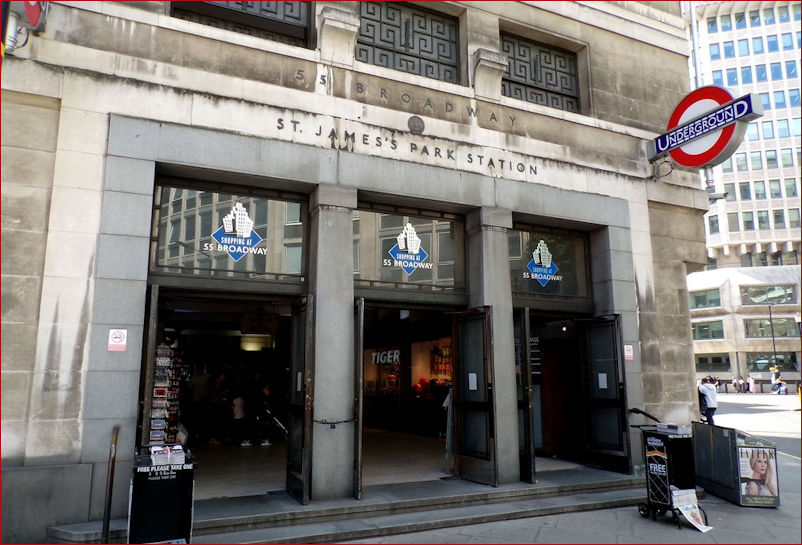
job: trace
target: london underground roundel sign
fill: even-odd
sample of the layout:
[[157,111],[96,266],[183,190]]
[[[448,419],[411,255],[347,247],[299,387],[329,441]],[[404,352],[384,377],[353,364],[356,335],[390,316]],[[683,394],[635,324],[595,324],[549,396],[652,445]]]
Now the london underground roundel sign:
[[649,159],[652,161],[669,154],[678,164],[689,167],[702,168],[716,165],[726,160],[740,145],[748,122],[763,115],[762,106],[757,96],[753,94],[748,94],[736,99],[724,88],[717,86],[705,86],[692,91],[677,106],[671,116],[666,131],[652,142]]

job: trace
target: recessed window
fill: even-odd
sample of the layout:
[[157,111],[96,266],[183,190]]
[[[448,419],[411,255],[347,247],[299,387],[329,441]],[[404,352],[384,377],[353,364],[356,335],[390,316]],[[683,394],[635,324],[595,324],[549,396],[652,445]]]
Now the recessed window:
[[766,196],[765,181],[756,181],[753,183],[754,189],[754,194],[755,200],[766,200]]
[[724,337],[723,322],[719,320],[720,321],[698,322],[692,324],[693,339],[696,340],[723,339]]
[[776,366],[780,372],[791,372],[798,371],[796,353],[790,352],[763,353],[755,352],[746,353],[746,362],[748,371],[759,372],[768,372],[770,368]]
[[796,302],[796,293],[795,286],[791,285],[763,285],[759,286],[740,286],[742,305],[787,304],[792,304]]
[[774,229],[783,229],[786,227],[785,222],[785,217],[784,210],[780,209],[781,210],[774,210],[773,213]]
[[705,354],[703,355],[696,355],[696,371],[709,373],[726,372],[730,371],[730,364],[728,354]]
[[792,178],[788,178],[784,180],[786,197],[794,197],[798,196],[797,189],[796,179]]
[[501,38],[502,52],[508,57],[508,66],[502,78],[502,95],[567,111],[580,112],[579,93],[579,82],[577,70],[577,59],[575,53],[507,34],[503,34]]
[[721,306],[720,292],[719,289],[713,289],[709,290],[693,292],[689,293],[690,301],[690,308],[693,309],[712,308]]
[[718,215],[712,215],[708,217],[709,233],[711,235],[715,234],[719,234],[719,222]]

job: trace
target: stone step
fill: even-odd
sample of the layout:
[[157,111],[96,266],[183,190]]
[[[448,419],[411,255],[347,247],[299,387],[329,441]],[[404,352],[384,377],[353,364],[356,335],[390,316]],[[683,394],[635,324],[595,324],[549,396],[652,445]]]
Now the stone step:
[[[252,496],[196,500],[193,506],[193,541],[210,538],[207,543],[230,538],[234,542],[252,538],[258,542],[275,530],[278,540],[329,541],[329,531],[325,530],[326,525],[332,528],[342,524],[358,525],[364,520],[379,524],[383,517],[407,516],[387,525],[394,532],[406,532],[405,527],[416,520],[426,524],[451,525],[464,522],[466,516],[475,516],[468,511],[456,515],[448,510],[478,508],[477,517],[491,506],[497,520],[551,513],[549,509],[568,513],[574,501],[584,509],[615,507],[621,500],[631,505],[645,499],[644,479],[587,468],[539,473],[537,484],[515,483],[492,487],[457,479],[383,485],[365,488],[363,499],[316,500],[307,505],[301,505],[283,490]],[[101,543],[101,521],[50,527],[48,535],[52,543]],[[127,519],[111,520],[110,542],[125,543],[127,534]],[[356,527],[350,530],[358,535],[369,529]],[[308,527],[300,534],[296,533],[300,527]],[[242,532],[257,532],[257,537]]]
[[644,490],[639,487],[544,496],[517,498],[487,503],[473,503],[463,506],[421,510],[371,516],[301,523],[245,530],[198,535],[193,535],[192,543],[246,544],[253,543],[330,543],[474,524],[556,514],[630,506],[634,506],[644,501]]

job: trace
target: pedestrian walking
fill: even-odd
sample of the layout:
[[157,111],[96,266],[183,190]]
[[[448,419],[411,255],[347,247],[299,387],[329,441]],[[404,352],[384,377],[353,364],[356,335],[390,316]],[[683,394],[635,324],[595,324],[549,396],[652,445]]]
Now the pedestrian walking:
[[702,383],[698,388],[699,392],[704,398],[704,414],[707,419],[707,423],[714,426],[714,418],[713,416],[717,408],[716,386],[711,381],[708,377],[702,378]]

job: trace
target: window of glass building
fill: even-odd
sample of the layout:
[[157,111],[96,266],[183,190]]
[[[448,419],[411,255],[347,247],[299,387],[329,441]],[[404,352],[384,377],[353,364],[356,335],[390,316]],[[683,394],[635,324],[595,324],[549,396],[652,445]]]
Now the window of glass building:
[[698,372],[713,373],[726,372],[730,371],[730,364],[728,354],[704,354],[704,355],[695,355],[696,363],[696,371]]
[[202,24],[292,45],[310,48],[314,46],[310,26],[310,2],[298,1],[272,1],[252,2],[230,1],[205,1],[201,2],[172,2],[172,16]]
[[745,66],[741,68],[741,80],[743,84],[749,84],[753,83],[752,72],[752,66]]
[[778,40],[776,35],[767,35],[766,40],[767,52],[775,52],[779,51],[779,47]]
[[707,265],[704,270],[716,270],[717,268],[717,260],[714,258],[708,257],[707,260]]
[[[157,187],[153,220],[157,233],[151,249],[151,271],[159,273],[297,282],[302,281],[302,255],[305,233],[299,216],[298,231],[288,236],[285,229],[283,212],[287,208],[305,210],[305,204],[272,199],[254,192],[235,194],[196,189],[190,190],[164,185]],[[290,242],[298,249],[290,257],[296,258],[291,267],[287,267],[287,256],[282,248]],[[282,243],[275,247],[268,246],[268,240],[278,240]]]
[[738,39],[738,56],[749,56],[749,43],[748,39]]
[[507,34],[501,34],[502,53],[507,55],[508,64],[502,79],[502,95],[567,111],[580,112],[578,67],[575,53]]
[[712,81],[714,85],[723,85],[723,72],[720,70],[716,70],[712,72]]
[[509,266],[512,289],[513,293],[535,296],[539,295],[562,296],[576,298],[590,298],[589,275],[589,264],[587,256],[588,241],[585,234],[524,225],[516,225],[509,234],[510,244]]
[[759,151],[750,152],[750,164],[752,170],[762,170],[762,153]]
[[775,252],[771,254],[771,265],[774,266],[778,266],[783,265],[782,254],[782,252]]
[[767,71],[765,64],[760,64],[755,66],[755,70],[756,78],[757,82],[764,82],[768,81]]
[[752,257],[751,253],[741,254],[741,266],[744,267],[751,267],[753,266]]
[[793,156],[793,152],[791,148],[782,149],[780,154],[781,158],[782,168],[794,167]]
[[765,24],[775,24],[775,19],[774,12],[773,8],[765,8],[763,11],[763,20]]
[[784,181],[785,189],[785,193],[786,197],[794,197],[798,196],[796,179],[792,178],[786,178]]
[[768,210],[757,210],[758,230],[770,230]]
[[738,214],[734,212],[734,213],[727,213],[728,225],[728,232],[736,232],[740,230]]
[[735,47],[733,41],[725,41],[723,44],[724,58],[735,58]]
[[758,55],[764,52],[763,37],[753,37],[752,40],[752,46],[753,54]]
[[754,187],[754,194],[755,200],[766,200],[766,196],[765,181],[756,181],[753,183]]
[[689,293],[690,301],[690,308],[693,309],[712,308],[721,306],[720,293],[719,289],[710,289],[712,290],[698,291]]
[[781,229],[785,228],[785,215],[784,210],[781,209],[777,210],[773,210],[773,220],[775,229]]
[[785,91],[774,91],[774,100],[775,108],[779,109],[786,107],[785,96]]
[[743,229],[745,231],[750,231],[754,230],[754,217],[753,212],[749,211],[742,213]]
[[715,33],[718,32],[718,28],[717,19],[716,17],[708,17],[707,20],[707,30],[709,34]]
[[776,150],[766,150],[765,154],[766,158],[766,169],[773,169],[778,168],[777,154]]
[[796,209],[788,209],[788,223],[790,228],[796,228],[800,227],[800,211],[797,207]]
[[722,166],[722,170],[724,173],[728,173],[733,172],[733,166],[732,157],[728,157],[721,165]]
[[750,26],[752,27],[756,27],[761,25],[761,19],[759,10],[752,10],[749,12]]
[[796,303],[796,290],[794,285],[762,285],[758,286],[741,286],[740,288],[742,305],[790,304]]
[[717,60],[721,58],[720,47],[721,46],[717,43],[713,43],[709,45],[709,52],[711,60]]
[[785,61],[786,77],[789,79],[793,79],[798,78],[797,62],[792,60],[792,61]]
[[775,63],[771,63],[770,65],[771,79],[774,81],[783,79],[782,67],[781,63],[777,62]]
[[761,104],[765,112],[766,111],[771,110],[771,102],[769,92],[759,93],[760,101],[761,99]]
[[723,339],[724,335],[723,322],[720,320],[717,321],[697,322],[692,324],[693,339],[696,340]]
[[767,254],[764,250],[764,252],[760,252],[756,254],[757,267],[758,266],[768,266],[768,261]]
[[761,124],[763,136],[764,139],[770,139],[774,138],[774,134],[773,123],[772,121],[765,121]]
[[738,86],[738,72],[736,68],[726,69],[727,84],[731,86]]
[[756,122],[751,122],[747,124],[746,137],[747,141],[759,141],[759,134],[758,127]]
[[789,102],[791,107],[799,107],[802,103],[800,100],[800,93],[799,89],[789,89],[788,93],[789,95]]
[[769,180],[769,186],[770,194],[771,198],[782,198],[782,191],[780,182],[779,178],[774,180]]
[[777,6],[777,17],[780,23],[786,22],[790,22],[790,17],[788,9],[788,6]]
[[795,250],[791,250],[793,251],[783,253],[783,263],[786,265],[799,265],[798,252]]
[[751,200],[751,196],[750,183],[748,182],[739,182],[739,188],[740,200]]
[[769,193],[772,199],[781,199],[783,195],[782,192],[782,187],[780,184],[780,180],[769,180]]
[[737,153],[735,156],[736,170],[739,171],[748,171],[746,153]]
[[786,138],[790,137],[790,132],[789,123],[787,119],[777,120],[777,136],[780,138]]
[[720,27],[722,32],[728,31],[732,30],[732,23],[730,14],[724,14],[719,17]]
[[795,21],[800,21],[801,17],[801,11],[799,2],[791,5],[791,8],[793,13],[793,17]]
[[800,118],[793,118],[791,122],[791,128],[790,132],[792,136],[800,136]]
[[742,29],[746,28],[746,17],[744,12],[734,13],[735,27],[737,29]]
[[726,194],[725,198],[727,202],[733,202],[737,200],[737,197],[735,191],[735,185],[732,183],[724,183],[724,191]]
[[708,217],[709,234],[713,235],[714,234],[720,234],[719,227],[719,222],[718,215],[712,215]]
[[360,13],[360,26],[356,43],[355,60],[450,83],[459,83],[459,49],[458,20],[452,17],[396,2],[366,2],[358,2]]
[[386,212],[376,209],[359,209],[359,230],[353,237],[359,241],[359,270],[354,276],[356,286],[366,286],[384,288],[431,289],[435,287],[442,290],[463,289],[465,280],[464,224],[457,216],[435,213],[424,211],[413,214],[390,211]]
[[794,44],[793,35],[790,33],[785,33],[781,35],[781,41],[783,50],[794,50]]
[[769,372],[771,367],[776,366],[780,372],[794,372],[800,370],[797,360],[796,354],[792,352],[776,352],[776,359],[774,353],[747,352],[746,356],[747,370],[753,372]]

